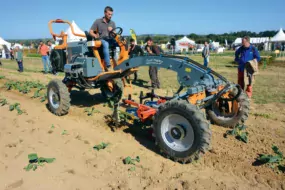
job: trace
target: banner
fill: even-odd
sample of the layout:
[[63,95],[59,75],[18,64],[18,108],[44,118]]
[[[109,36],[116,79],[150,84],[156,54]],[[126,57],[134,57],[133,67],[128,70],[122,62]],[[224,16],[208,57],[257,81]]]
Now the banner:
[[132,38],[135,40],[135,44],[137,44],[137,40],[135,31],[132,29],[130,29],[130,33]]

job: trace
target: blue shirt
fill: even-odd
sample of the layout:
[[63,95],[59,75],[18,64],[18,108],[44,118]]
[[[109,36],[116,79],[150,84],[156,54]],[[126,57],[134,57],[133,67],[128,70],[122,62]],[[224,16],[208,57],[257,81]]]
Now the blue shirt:
[[244,71],[245,65],[247,62],[252,60],[255,59],[259,62],[260,60],[260,55],[257,49],[251,45],[247,48],[242,46],[238,49],[236,50],[235,55],[235,61],[239,63],[238,68],[240,71]]

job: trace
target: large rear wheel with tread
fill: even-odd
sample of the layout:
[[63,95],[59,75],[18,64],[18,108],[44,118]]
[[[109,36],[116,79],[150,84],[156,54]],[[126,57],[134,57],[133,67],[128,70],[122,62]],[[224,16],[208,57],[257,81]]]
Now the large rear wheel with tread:
[[[211,105],[211,107],[206,110],[209,118],[212,123],[223,127],[228,127],[232,128],[239,124],[240,124],[244,123],[247,119],[249,114],[250,103],[248,98],[246,94],[242,91],[240,95],[234,100],[233,101],[229,101],[221,99],[219,99]],[[236,92],[229,92],[229,97],[234,97]]]
[[181,100],[172,100],[160,106],[159,109],[154,118],[153,124],[153,128],[156,141],[156,144],[164,155],[172,160],[177,161],[183,163],[188,163],[194,160],[199,159],[201,153],[205,153],[208,149],[210,144],[211,138],[211,132],[209,126],[209,124],[203,116],[202,112],[195,106],[185,101]]
[[49,108],[52,113],[56,115],[61,116],[67,114],[69,110],[70,104],[70,94],[66,86],[61,80],[56,79],[49,82],[47,91],[48,103]]

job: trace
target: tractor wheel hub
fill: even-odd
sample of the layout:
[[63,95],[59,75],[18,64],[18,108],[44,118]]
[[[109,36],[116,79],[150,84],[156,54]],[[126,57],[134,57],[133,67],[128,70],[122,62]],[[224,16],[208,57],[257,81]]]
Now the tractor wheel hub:
[[171,136],[175,139],[177,140],[181,140],[185,137],[186,133],[186,132],[183,126],[181,125],[177,125],[171,129],[170,132]]

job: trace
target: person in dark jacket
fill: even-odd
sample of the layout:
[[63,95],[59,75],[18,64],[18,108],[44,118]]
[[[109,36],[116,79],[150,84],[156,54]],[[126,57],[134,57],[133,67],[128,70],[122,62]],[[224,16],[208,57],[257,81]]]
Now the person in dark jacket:
[[[132,37],[130,40],[130,44],[131,44],[128,51],[129,52],[128,55],[129,53],[129,58],[131,58],[135,56],[140,56],[144,54],[144,53],[140,46],[139,46],[135,44],[135,41]],[[138,80],[137,79],[137,77],[138,75],[136,71],[134,74],[134,81]]]
[[[252,46],[250,43],[250,38],[247,36],[245,36],[242,40],[242,46],[238,49],[236,50],[235,55],[235,60],[238,64],[238,83],[244,91],[245,84],[244,77],[244,72],[246,65],[247,64],[252,61],[256,62],[256,63],[260,61],[260,56],[258,51],[256,47]],[[249,98],[250,97],[251,99],[252,93],[252,83],[251,85],[252,79],[252,73],[247,70],[247,75],[249,78],[249,84],[247,85],[246,92]]]
[[[151,81],[151,87],[154,88],[158,88],[159,90],[160,86],[160,83],[158,77],[158,68],[154,66],[149,66],[149,74]],[[151,37],[147,37],[145,41],[147,44],[145,48],[145,50],[146,50],[148,54],[153,55],[159,55],[160,53],[160,51],[158,47],[159,46],[153,45],[153,39],[152,41]]]

